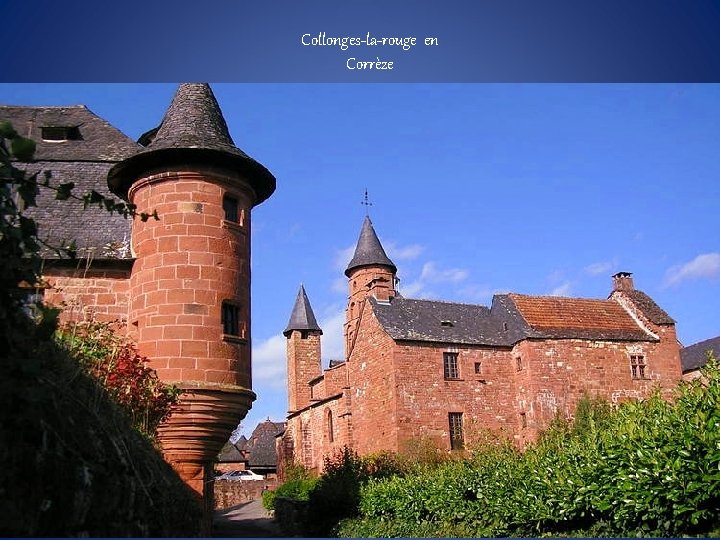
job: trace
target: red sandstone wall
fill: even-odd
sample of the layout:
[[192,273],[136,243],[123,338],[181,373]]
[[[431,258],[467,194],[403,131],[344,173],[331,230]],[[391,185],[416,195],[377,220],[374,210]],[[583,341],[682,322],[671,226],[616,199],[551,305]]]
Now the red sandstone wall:
[[346,363],[324,370],[324,390],[326,397],[340,392],[347,387],[348,382],[347,375],[347,365]]
[[[402,342],[395,345],[393,350],[399,421],[399,437],[406,445],[419,438],[430,438],[442,449],[450,449],[448,413],[453,412],[463,413],[464,432],[466,444],[471,445],[486,429],[513,432],[515,427],[515,390],[510,351],[471,346],[451,347],[441,344],[417,342]],[[459,379],[445,379],[443,367],[443,352],[458,352]],[[481,374],[475,374],[475,363],[480,363]]]
[[321,374],[321,350],[320,345],[321,335],[317,333],[308,333],[306,337],[302,338],[302,331],[294,330],[289,337],[287,344],[288,366],[288,410],[293,411],[302,409],[310,405],[311,395],[311,389],[308,382]]
[[[680,379],[677,345],[673,348],[666,343],[644,342],[611,342],[576,340],[526,340],[516,345],[512,354],[522,357],[523,369],[515,374],[518,388],[517,405],[519,412],[525,412],[527,420],[527,431],[521,434],[523,438],[533,438],[559,413],[568,417],[573,415],[578,402],[584,393],[603,397],[614,403],[629,399],[641,398],[650,394],[657,384],[670,391]],[[631,377],[630,354],[643,354],[647,360],[646,379],[638,380]]]
[[[319,472],[323,470],[323,457],[332,455],[340,451],[346,446],[351,447],[349,423],[351,418],[347,413],[347,404],[343,396],[335,399],[315,404],[289,418],[286,436],[291,438],[294,451],[293,461],[303,465],[307,468]],[[331,437],[328,419],[328,413],[332,413],[332,435]],[[282,460],[287,456],[278,457]]]
[[358,337],[347,364],[350,394],[354,448],[360,455],[383,450],[397,450],[400,431],[395,389],[396,379],[393,362],[393,352],[394,342],[382,329],[371,309],[366,308],[358,326]]
[[348,307],[346,309],[346,322],[344,327],[345,349],[346,359],[350,356],[353,343],[357,336],[361,316],[366,308],[366,299],[369,294],[381,300],[387,300],[395,295],[394,282],[394,276],[389,269],[381,267],[362,267],[355,270],[348,281],[349,293]]
[[[236,301],[240,309],[240,319],[248,336],[250,325],[249,273],[250,200],[249,195],[224,183],[224,179],[209,173],[181,172],[161,173],[136,182],[130,192],[130,198],[140,211],[156,210],[161,220],[133,223],[133,250],[137,259],[130,286],[131,303],[129,315],[130,329],[136,336],[141,353],[151,358],[151,365],[162,379],[168,381],[197,381],[207,383],[225,383],[251,388],[250,350],[246,340],[224,339],[221,321],[221,307],[224,300]],[[222,200],[226,191],[237,198],[246,219],[241,225],[225,222]]]
[[51,287],[44,290],[44,296],[47,303],[54,306],[62,308],[61,321],[66,322],[92,319],[103,322],[112,322],[126,319],[128,315],[129,291],[129,271],[125,270],[74,269],[61,269],[55,268],[48,271],[43,277]]

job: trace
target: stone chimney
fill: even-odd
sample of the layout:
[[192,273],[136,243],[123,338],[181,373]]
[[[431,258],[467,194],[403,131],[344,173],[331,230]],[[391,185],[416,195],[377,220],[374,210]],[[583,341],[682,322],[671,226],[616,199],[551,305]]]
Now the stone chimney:
[[613,278],[613,291],[629,291],[634,290],[633,278],[631,272],[619,272],[612,276]]

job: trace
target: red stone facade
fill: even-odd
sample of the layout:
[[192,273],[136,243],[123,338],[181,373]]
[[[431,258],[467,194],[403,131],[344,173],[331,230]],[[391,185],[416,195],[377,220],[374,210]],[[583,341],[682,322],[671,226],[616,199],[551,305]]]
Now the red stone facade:
[[[287,431],[277,446],[286,463],[295,462],[320,471],[325,457],[346,446],[362,455],[384,450],[402,451],[420,440],[431,440],[441,449],[470,446],[489,431],[513,438],[520,447],[532,440],[558,415],[572,417],[582,395],[599,396],[613,403],[645,397],[657,387],[667,394],[681,379],[680,354],[673,321],[645,294],[635,290],[628,273],[615,276],[614,289],[608,300],[503,295],[491,309],[435,302],[430,305],[440,311],[473,309],[493,322],[485,344],[470,334],[447,340],[435,337],[457,322],[432,313],[408,319],[410,328],[399,329],[381,318],[392,312],[395,295],[393,268],[385,263],[376,266],[368,265],[347,271],[350,290],[345,328],[346,358],[317,376],[301,378],[300,364],[320,365],[320,346],[314,344],[315,358],[298,354],[299,330],[288,337],[288,381],[291,404]],[[311,400],[292,401],[292,396],[306,395],[309,388]],[[439,328],[422,327],[431,318]],[[516,335],[508,337],[514,323]]]
[[[81,262],[79,266],[57,266],[57,261],[55,265],[46,268],[44,274],[44,298],[47,303],[62,308],[61,320],[65,322],[73,321],[94,320],[107,323],[127,320],[129,300],[130,268],[103,268],[91,263]],[[117,266],[123,266],[120,261]]]

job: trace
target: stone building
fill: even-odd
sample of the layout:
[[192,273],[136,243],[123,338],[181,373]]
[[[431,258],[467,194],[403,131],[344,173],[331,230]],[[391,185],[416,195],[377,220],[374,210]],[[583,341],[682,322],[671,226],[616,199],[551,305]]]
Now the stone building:
[[705,340],[683,348],[680,352],[683,376],[683,380],[692,380],[702,376],[701,370],[707,362],[707,353],[711,352],[713,356],[716,360],[720,360],[720,336]]
[[644,293],[634,288],[632,274],[623,272],[613,275],[613,288],[607,300],[509,294],[495,295],[490,306],[404,298],[396,289],[396,267],[385,253],[370,220],[366,218],[352,259],[345,272],[348,282],[348,301],[344,328],[345,358],[331,363],[327,369],[321,369],[321,330],[314,315],[307,294],[301,285],[287,328],[288,404],[287,429],[278,445],[283,461],[301,463],[312,469],[321,469],[323,457],[347,446],[362,454],[385,450],[401,450],[419,440],[428,439],[447,450],[464,448],[487,430],[503,432],[521,445],[535,438],[557,414],[572,416],[579,399],[585,394],[601,396],[613,402],[644,397],[658,385],[667,393],[681,380],[680,350],[673,319]]
[[212,484],[214,459],[256,397],[252,390],[250,347],[250,210],[270,196],[275,188],[275,177],[263,166],[235,146],[212,90],[207,84],[181,84],[159,126],[146,133],[136,143],[83,106],[69,107],[0,107],[0,119],[9,120],[20,134],[37,141],[36,161],[26,167],[31,171],[50,171],[54,184],[73,182],[78,195],[92,191],[116,195],[137,206],[137,212],[157,212],[159,220],[127,220],[94,207],[82,212],[82,202],[69,200],[59,205],[47,191],[42,189],[32,215],[38,223],[40,236],[54,245],[70,239],[77,243],[77,259],[63,258],[49,250],[45,255],[42,293],[48,303],[64,306],[64,319],[94,318],[101,321],[122,320],[127,334],[136,341],[138,348],[165,382],[176,384],[183,391],[178,409],[160,429],[159,438],[165,458],[197,493],[206,495]]

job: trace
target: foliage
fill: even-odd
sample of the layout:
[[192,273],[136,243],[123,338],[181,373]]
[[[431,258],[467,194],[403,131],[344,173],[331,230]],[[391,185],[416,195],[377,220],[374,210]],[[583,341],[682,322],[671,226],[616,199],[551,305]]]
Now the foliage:
[[157,427],[170,415],[172,406],[176,404],[181,391],[174,386],[167,385],[159,380],[154,370],[147,366],[147,358],[140,356],[135,347],[130,341],[117,335],[109,324],[91,321],[76,323],[70,323],[59,329],[57,334],[59,342],[64,345],[84,369],[99,382],[130,417],[134,427],[151,438],[155,437]]
[[310,492],[314,487],[318,479],[301,465],[293,465],[286,468],[286,481],[275,490],[268,490],[263,492],[262,498],[264,508],[271,511],[275,509],[275,501],[277,497],[283,497],[293,499],[297,501],[308,501]]
[[369,478],[368,470],[365,463],[356,453],[346,447],[331,456],[326,456],[324,462],[323,473],[310,493],[308,510],[304,533],[308,536],[327,536],[341,519],[356,515],[360,496],[360,485]]
[[[39,305],[35,317],[25,309],[23,287],[36,287],[40,278],[40,240],[35,222],[23,213],[26,208],[34,206],[37,189],[55,189],[59,199],[71,197],[72,185],[50,186],[50,173],[29,175],[15,166],[15,160],[31,160],[35,146],[33,142],[18,135],[7,122],[0,122],[0,309],[0,442],[0,536],[83,536],[106,537],[129,536],[185,536],[197,534],[200,512],[196,499],[148,440],[138,434],[96,381],[86,375],[75,360],[51,339],[56,327],[56,313]],[[128,207],[129,215],[134,215],[134,209]]]
[[720,527],[720,367],[710,356],[702,380],[681,384],[673,401],[662,400],[659,391],[644,401],[624,403],[613,411],[607,402],[586,397],[579,404],[574,423],[557,420],[536,443],[521,452],[503,440],[474,449],[467,459],[382,480],[370,480],[361,487],[359,507],[360,518],[343,520],[339,529],[340,536],[509,536],[576,535],[665,536],[708,533]]

